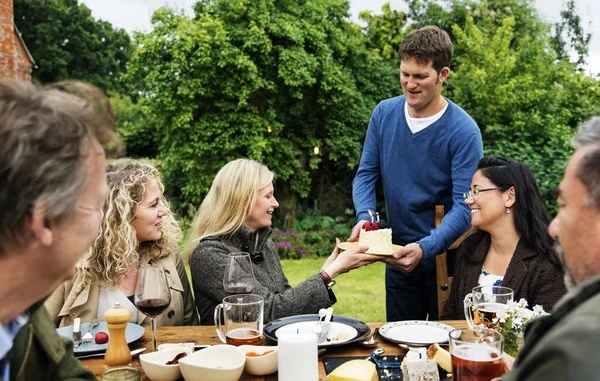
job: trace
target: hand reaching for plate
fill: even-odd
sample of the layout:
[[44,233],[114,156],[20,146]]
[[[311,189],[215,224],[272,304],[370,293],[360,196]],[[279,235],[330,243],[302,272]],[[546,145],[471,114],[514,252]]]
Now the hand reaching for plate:
[[399,250],[393,253],[393,256],[385,257],[384,262],[390,265],[404,270],[410,272],[419,264],[423,257],[422,247],[417,243],[410,243],[403,247]]
[[341,253],[337,247],[340,239],[336,239],[336,247],[321,269],[326,271],[332,279],[338,275],[349,271],[353,269],[367,265],[376,261],[382,260],[382,257],[377,255],[363,254],[369,248],[366,246],[359,247],[347,250]]

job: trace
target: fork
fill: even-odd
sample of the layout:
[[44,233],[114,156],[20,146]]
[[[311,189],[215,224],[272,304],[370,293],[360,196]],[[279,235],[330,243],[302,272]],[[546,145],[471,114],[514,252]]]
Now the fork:
[[91,343],[93,340],[93,336],[91,332],[93,328],[99,324],[100,322],[98,318],[94,318],[89,324],[87,331],[81,339],[81,343],[85,344],[86,343]]
[[327,312],[327,309],[323,308],[319,310],[319,319],[317,323],[314,328],[314,333],[318,336],[316,337],[320,337],[322,330],[323,319],[324,319]]

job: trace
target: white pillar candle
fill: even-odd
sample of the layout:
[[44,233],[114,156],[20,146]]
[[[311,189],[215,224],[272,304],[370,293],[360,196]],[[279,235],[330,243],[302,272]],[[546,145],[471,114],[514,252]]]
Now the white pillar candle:
[[317,338],[315,334],[311,332],[305,332],[294,330],[295,331],[278,332],[278,381],[318,381],[318,353]]

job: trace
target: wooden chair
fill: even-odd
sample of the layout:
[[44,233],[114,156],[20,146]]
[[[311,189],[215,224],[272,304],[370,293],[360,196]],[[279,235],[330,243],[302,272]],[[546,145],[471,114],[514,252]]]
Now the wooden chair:
[[[440,318],[442,313],[444,303],[449,297],[452,278],[448,274],[447,253],[444,252],[436,256],[436,269],[437,287],[438,307],[438,311]],[[435,224],[436,228],[439,227],[445,214],[445,210],[443,205],[436,205],[435,216]],[[467,236],[471,233],[471,229],[470,229],[458,238],[448,249],[449,250],[457,249]]]

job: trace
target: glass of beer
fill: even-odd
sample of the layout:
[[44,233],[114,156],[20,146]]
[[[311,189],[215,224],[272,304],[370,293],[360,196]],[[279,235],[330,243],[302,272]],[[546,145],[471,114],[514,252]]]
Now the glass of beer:
[[509,288],[501,286],[478,286],[472,289],[472,292],[466,295],[464,301],[464,311],[465,317],[470,328],[474,328],[475,325],[483,324],[489,328],[492,326],[492,321],[496,316],[499,311],[504,311],[508,302],[513,301],[514,291]]
[[262,296],[251,294],[239,294],[230,296],[224,298],[222,303],[216,306],[214,313],[214,318],[217,334],[223,343],[239,346],[240,345],[263,345],[263,329],[264,300]]
[[450,332],[449,337],[450,351],[452,359],[452,369],[453,381],[489,381],[504,374],[504,367],[502,363],[503,343],[503,336],[494,330],[476,327],[476,328],[457,329]]

